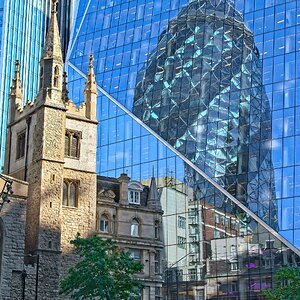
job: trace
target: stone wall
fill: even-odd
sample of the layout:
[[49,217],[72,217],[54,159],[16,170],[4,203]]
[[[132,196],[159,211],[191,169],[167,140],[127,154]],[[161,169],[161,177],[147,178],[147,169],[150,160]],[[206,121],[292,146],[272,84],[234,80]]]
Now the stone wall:
[[63,206],[61,217],[61,249],[63,258],[62,265],[62,275],[65,275],[67,271],[77,260],[73,253],[73,247],[69,242],[74,239],[79,232],[82,237],[85,237],[95,232],[96,210],[96,175],[85,172],[76,171],[69,169],[65,169],[64,174],[65,178],[79,180],[79,184],[78,207],[73,207]]
[[[25,236],[25,227],[27,198],[28,185],[24,182],[18,181],[14,181],[13,186],[14,194],[9,197],[11,201],[10,203],[5,203],[1,212],[0,213],[0,232],[1,236],[0,243],[0,251],[2,252],[1,268],[1,274],[0,295],[0,299],[5,300],[13,300],[22,299],[20,296],[22,292],[22,278],[21,274],[24,269],[24,258]],[[0,188],[2,191],[3,181],[0,178]]]
[[74,116],[70,118],[71,114],[67,114],[66,124],[66,128],[69,129],[79,131],[82,133],[82,138],[80,141],[80,155],[79,159],[65,157],[65,168],[69,168],[75,170],[85,171],[90,172],[96,172],[96,151],[97,143],[97,126],[95,122],[92,122],[86,119],[80,118]]

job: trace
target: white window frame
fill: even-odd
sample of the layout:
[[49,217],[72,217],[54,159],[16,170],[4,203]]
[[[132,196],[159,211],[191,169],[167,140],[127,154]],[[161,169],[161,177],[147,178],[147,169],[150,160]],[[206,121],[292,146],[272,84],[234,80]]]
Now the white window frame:
[[130,181],[128,185],[128,202],[129,204],[140,205],[141,197],[141,192],[143,191],[144,187],[140,182],[136,181]]
[[134,217],[131,221],[131,229],[130,227],[131,231],[130,229],[131,236],[135,237],[139,237],[140,235],[140,222],[135,218]]
[[131,189],[129,189],[128,192],[128,201],[131,205],[132,204],[140,205],[140,191],[135,190]]
[[[109,219],[107,215],[103,214],[100,217],[99,224],[99,228],[100,232],[104,233],[108,233],[109,231]],[[103,224],[103,229],[102,227]],[[105,221],[104,219],[105,217]]]
[[235,262],[230,262],[230,270],[233,271],[238,271],[239,270],[239,266],[237,261],[233,261]]

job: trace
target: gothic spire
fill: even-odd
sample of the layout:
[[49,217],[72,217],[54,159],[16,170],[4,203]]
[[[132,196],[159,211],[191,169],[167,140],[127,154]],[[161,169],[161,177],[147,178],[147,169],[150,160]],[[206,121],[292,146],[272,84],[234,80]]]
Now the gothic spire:
[[148,197],[147,203],[148,207],[153,209],[160,210],[162,209],[161,206],[159,194],[157,189],[155,177],[153,176],[151,179],[150,187]]
[[62,97],[62,75],[63,63],[61,45],[57,17],[57,6],[58,0],[52,0],[52,8],[50,24],[48,29],[44,47],[44,51],[40,63],[40,91],[37,98],[38,98],[37,102],[41,101],[46,102],[50,102],[62,105],[63,104]]
[[96,121],[97,117],[96,115],[97,95],[98,94],[97,89],[96,80],[94,70],[93,61],[94,59],[92,53],[89,57],[89,65],[88,69],[87,80],[85,86],[84,95],[85,99],[86,111],[86,116],[88,119]]
[[9,119],[12,123],[15,119],[16,110],[22,110],[22,92],[21,88],[20,71],[20,65],[18,59],[15,64],[15,73],[13,81],[12,79],[12,84],[10,92],[10,112]]
[[21,106],[22,98],[21,82],[20,77],[20,65],[19,60],[16,60],[15,67],[15,73],[14,78],[12,82],[11,91],[10,95],[15,97],[14,98],[17,100],[17,99],[20,100],[20,104]]
[[48,30],[44,47],[44,50],[42,58],[43,59],[53,58],[62,63],[63,62],[62,55],[61,44],[59,30],[57,18],[57,8],[58,0],[52,0],[52,7],[50,24]]
[[95,76],[93,63],[94,59],[93,55],[91,54],[90,53],[89,60],[89,65],[88,69],[87,80],[85,86],[85,93],[90,92],[96,94],[97,94],[97,89]]

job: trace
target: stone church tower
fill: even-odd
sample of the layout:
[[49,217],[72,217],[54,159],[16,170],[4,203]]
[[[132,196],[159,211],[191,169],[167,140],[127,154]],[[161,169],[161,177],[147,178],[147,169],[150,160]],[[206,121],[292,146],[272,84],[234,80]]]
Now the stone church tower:
[[36,265],[38,278],[36,289],[39,299],[59,299],[58,292],[59,274],[64,274],[75,261],[69,241],[79,232],[82,236],[86,236],[95,230],[96,210],[96,147],[97,135],[96,102],[97,92],[93,64],[93,59],[91,55],[84,96],[84,102],[78,109],[68,97],[66,74],[63,74],[63,63],[57,19],[57,0],[53,0],[53,6],[50,23],[43,54],[40,64],[40,87],[39,92],[34,103],[28,103],[24,108],[20,81],[19,62],[16,63],[15,75],[10,96],[10,119],[7,138],[5,174],[18,179],[28,182],[28,196],[26,216],[25,243],[25,263]]

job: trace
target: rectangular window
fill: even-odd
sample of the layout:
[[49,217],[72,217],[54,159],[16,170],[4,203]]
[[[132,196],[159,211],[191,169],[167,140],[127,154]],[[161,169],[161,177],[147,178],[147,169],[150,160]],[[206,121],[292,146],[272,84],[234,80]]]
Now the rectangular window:
[[197,279],[197,269],[189,269],[188,272],[189,276],[189,280],[192,281],[196,281]]
[[221,237],[220,231],[216,230],[214,230],[214,238],[216,239]]
[[128,251],[130,255],[131,258],[135,260],[140,262],[141,260],[141,250],[139,249],[129,249],[129,251]]
[[63,203],[62,201],[63,206],[76,207],[78,207],[78,197],[79,185],[79,181],[75,180],[67,179],[65,179],[63,183]]
[[181,216],[178,216],[178,227],[184,229],[186,228],[186,218]]
[[197,290],[196,293],[196,299],[194,300],[204,300],[204,290]]
[[199,251],[199,243],[195,242],[196,243],[192,242],[190,243],[189,244],[189,249],[191,254],[194,253],[198,253]]
[[219,224],[219,215],[215,213],[215,223],[218,224]]
[[222,225],[224,226],[228,226],[228,219],[224,216],[222,216]]
[[197,224],[190,224],[189,227],[189,234],[191,235],[195,235],[199,234],[199,226],[201,225]]
[[238,290],[238,286],[237,282],[233,281],[229,286],[228,289],[229,287],[229,292],[237,292]]
[[179,248],[186,249],[186,238],[179,236],[177,236],[177,243]]
[[162,299],[161,294],[161,288],[159,287],[155,287],[155,300],[159,300]]
[[232,219],[231,220],[230,226],[232,230],[237,230],[237,224],[236,220]]
[[265,269],[270,269],[274,267],[274,260],[270,257],[269,257],[264,260],[265,264]]
[[231,262],[230,265],[230,270],[233,271],[237,271],[238,269],[238,262]]
[[274,240],[266,240],[265,245],[267,250],[268,249],[274,249],[275,248],[274,245]]
[[107,216],[105,215],[101,215],[100,220],[100,231],[104,233],[108,233],[109,229],[109,220]]
[[154,226],[154,239],[159,239],[160,234],[159,230],[160,232],[160,226],[159,228],[160,224],[159,226],[159,221],[155,221]]
[[81,132],[72,130],[66,129],[65,138],[65,156],[68,157],[73,158],[77,158],[77,160],[80,156],[80,141],[82,137],[82,133]]
[[160,252],[158,251],[156,251],[154,255],[154,270],[155,274],[159,274],[160,272]]
[[128,202],[134,204],[140,204],[140,192],[138,191],[129,190],[128,193]]
[[189,256],[189,265],[193,265],[197,263],[197,256],[192,254],[192,252]]
[[196,208],[190,208],[189,207],[188,212],[189,217],[196,216],[198,215],[198,209]]
[[17,144],[16,155],[16,159],[20,159],[20,158],[24,157],[25,153],[25,143],[26,131],[24,131],[20,133],[17,136]]

